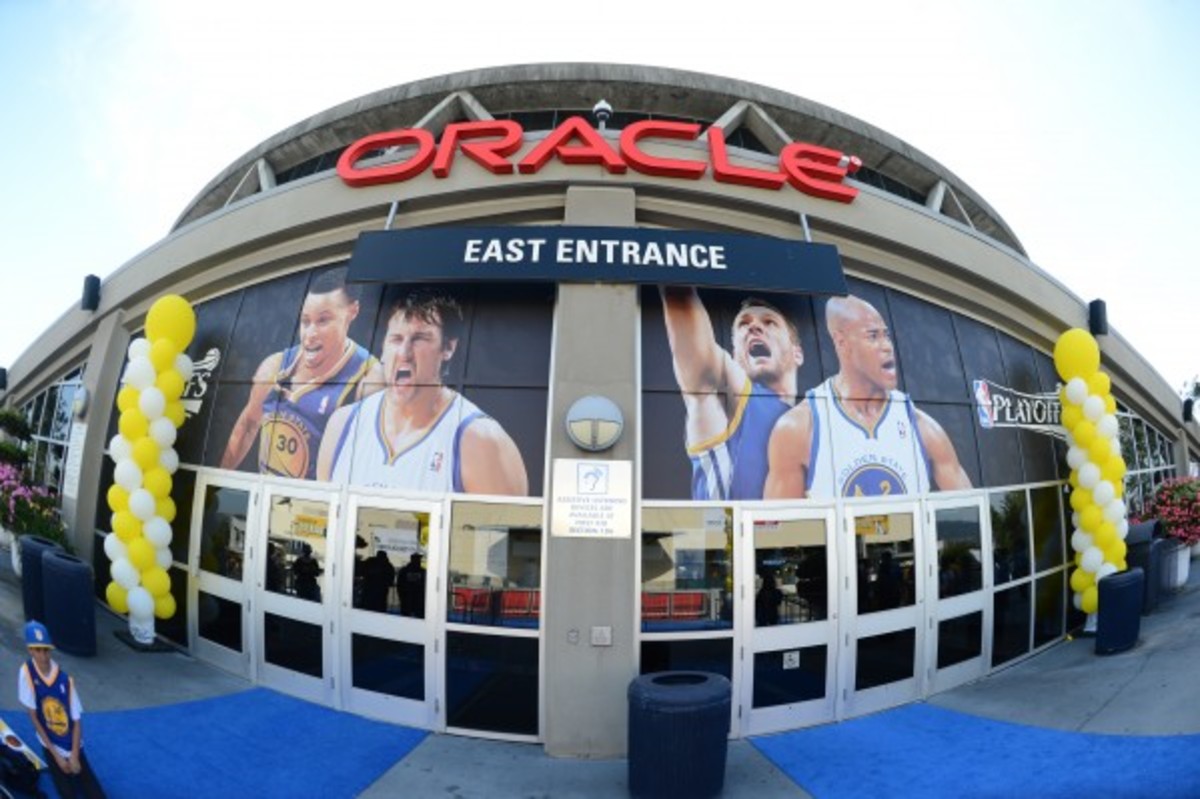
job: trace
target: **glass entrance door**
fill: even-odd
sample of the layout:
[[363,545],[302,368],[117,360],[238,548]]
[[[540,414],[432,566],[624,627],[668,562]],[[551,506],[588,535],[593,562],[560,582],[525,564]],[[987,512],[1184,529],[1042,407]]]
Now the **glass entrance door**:
[[251,562],[258,601],[255,613],[256,663],[259,682],[313,701],[329,704],[333,694],[334,602],[330,596],[338,582],[336,548],[332,545],[338,498],[332,493],[267,483],[263,493],[257,554]]
[[256,481],[203,475],[198,478],[192,511],[189,562],[190,566],[188,635],[191,650],[196,656],[240,676],[251,677],[250,607],[252,582],[248,568],[258,524],[257,505],[259,494]]
[[836,707],[838,624],[836,550],[832,537],[836,527],[833,507],[746,512],[742,517],[742,555],[740,559],[739,629],[748,632],[739,648],[744,653],[740,697],[743,734],[760,734],[833,720]]
[[442,596],[434,588],[438,581],[426,577],[442,573],[439,543],[441,538],[440,505],[376,497],[354,496],[349,500],[346,532],[340,546],[340,561],[352,565],[352,579],[340,581],[341,620],[340,649],[341,698],[344,709],[430,730],[436,726],[437,673],[434,655],[435,627]]
[[843,515],[844,532],[842,552],[843,588],[841,603],[845,660],[840,670],[843,687],[841,717],[864,714],[918,699],[922,693],[919,663],[923,654],[925,620],[922,608],[925,582],[922,578],[924,560],[920,513],[917,503],[878,502],[865,501],[845,504]]
[[966,499],[931,500],[927,504],[926,541],[928,545],[926,602],[928,619],[925,658],[928,680],[927,693],[940,692],[982,676],[987,671],[989,642],[984,632],[991,629],[992,604],[984,599],[990,595],[993,574],[983,565],[991,563],[991,540],[985,496]]

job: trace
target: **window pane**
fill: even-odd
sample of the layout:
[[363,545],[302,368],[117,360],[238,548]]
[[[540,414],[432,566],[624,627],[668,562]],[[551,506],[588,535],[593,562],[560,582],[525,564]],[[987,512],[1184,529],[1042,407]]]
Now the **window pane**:
[[642,514],[642,630],[658,631],[732,628],[733,604],[732,510],[727,508],[645,508]]
[[857,643],[855,690],[863,690],[911,678],[914,674],[915,644],[915,629],[910,628],[874,636],[860,638]]
[[664,671],[702,671],[720,674],[732,680],[733,643],[731,638],[646,641],[642,642],[640,673],[645,674]]
[[1030,572],[1029,534],[1025,491],[993,492],[990,497],[994,557],[995,585],[1000,585],[1027,576]]
[[1063,634],[1065,604],[1064,591],[1064,572],[1059,571],[1037,580],[1035,591],[1034,648],[1060,638]]
[[855,544],[858,555],[858,613],[864,614],[914,605],[915,599],[914,525],[912,513],[892,513],[876,515],[860,515],[855,518]]
[[264,612],[263,620],[264,638],[264,659],[269,663],[318,678],[323,676],[322,626]]
[[243,648],[242,617],[242,605],[205,592],[201,590],[198,594],[198,633],[200,637],[218,644],[236,652],[241,652]]
[[201,536],[199,560],[199,569],[235,580],[241,580],[244,554],[249,493],[245,490],[215,486],[207,486],[205,494],[204,513],[201,522]]
[[754,665],[753,707],[758,708],[789,704],[824,698],[826,690],[827,645],[820,645],[787,650],[755,653]]
[[359,507],[357,514],[354,572],[353,606],[358,609],[424,618],[426,598],[426,558],[429,530],[429,514],[383,508]]
[[1059,505],[1059,488],[1054,485],[1030,490],[1030,496],[1032,508],[1034,544],[1036,560],[1036,571],[1044,571],[1061,564],[1063,559],[1063,538],[1062,515]]
[[828,587],[826,551],[827,532],[824,519],[755,521],[754,532],[756,579],[755,611],[756,627],[826,620],[828,604]]
[[352,678],[354,687],[398,697],[423,701],[425,696],[424,646],[398,641],[378,638],[361,634],[352,634]]
[[1030,648],[1030,583],[1026,583],[994,593],[994,617],[992,665],[997,666],[1028,652]]
[[939,622],[938,635],[937,668],[942,669],[979,656],[982,652],[982,639],[983,619],[982,612],[979,611]]
[[939,598],[946,598],[982,589],[982,542],[980,510],[976,507],[938,509],[935,513],[939,583]]
[[538,731],[538,639],[531,638],[451,632],[447,633],[446,684],[447,722],[448,726],[517,734],[536,735]]
[[518,627],[537,627],[540,614],[541,530],[542,510],[540,506],[492,504],[461,502],[454,505],[450,537],[448,603],[448,621],[458,623]]
[[268,591],[290,594],[307,601],[321,602],[325,587],[326,538],[329,514],[329,502],[276,496],[272,498],[268,527],[268,551],[264,566],[264,584]]

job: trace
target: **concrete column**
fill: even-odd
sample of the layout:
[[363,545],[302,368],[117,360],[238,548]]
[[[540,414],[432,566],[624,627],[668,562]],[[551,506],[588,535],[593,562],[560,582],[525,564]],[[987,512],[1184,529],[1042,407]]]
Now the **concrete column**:
[[[544,611],[544,735],[546,752],[554,757],[609,758],[625,754],[627,731],[626,689],[636,670],[635,630],[637,586],[634,581],[640,540],[635,527],[631,539],[605,540],[548,537]],[[553,404],[548,444],[552,458],[593,458],[601,460],[635,460],[639,438],[636,351],[640,319],[637,288],[629,285],[560,285],[556,310]],[[572,402],[591,394],[606,396],[617,404],[625,419],[624,435],[610,451],[588,455],[569,440],[563,420]],[[633,226],[635,195],[629,188],[572,187],[567,191],[566,224]],[[593,627],[611,628],[611,646],[592,646]],[[640,486],[632,486],[635,506]]]
[[90,396],[89,406],[83,422],[88,426],[84,437],[78,495],[73,502],[64,498],[63,514],[73,546],[80,557],[91,563],[94,538],[94,521],[98,504],[107,501],[99,496],[101,468],[107,443],[106,434],[111,414],[115,412],[115,398],[130,336],[124,325],[124,313],[116,310],[98,323],[85,369],[83,384]]

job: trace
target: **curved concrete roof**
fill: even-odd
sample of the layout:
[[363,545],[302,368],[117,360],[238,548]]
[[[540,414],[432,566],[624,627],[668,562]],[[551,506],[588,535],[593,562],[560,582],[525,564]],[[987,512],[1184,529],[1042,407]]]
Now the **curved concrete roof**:
[[345,146],[365,135],[413,125],[453,91],[469,91],[490,113],[587,108],[603,97],[618,111],[643,112],[715,120],[740,100],[759,105],[791,138],[843,150],[861,158],[865,166],[926,194],[943,180],[955,194],[975,229],[1025,254],[1017,237],[986,201],[942,164],[893,135],[840,111],[782,91],[739,80],[670,68],[594,63],[563,63],[506,66],[454,73],[384,89],[341,104],[296,123],[248,151],[215,177],[182,212],[173,230],[223,207],[258,160],[263,159],[278,173],[319,155]]

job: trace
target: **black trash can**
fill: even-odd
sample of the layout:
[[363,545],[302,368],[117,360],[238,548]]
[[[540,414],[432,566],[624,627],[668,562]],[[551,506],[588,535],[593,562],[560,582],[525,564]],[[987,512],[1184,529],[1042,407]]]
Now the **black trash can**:
[[1145,575],[1142,569],[1137,567],[1100,579],[1098,586],[1099,598],[1095,650],[1097,654],[1112,654],[1129,650],[1135,646],[1139,637]]
[[42,557],[43,553],[49,550],[61,550],[61,546],[55,542],[45,538],[33,535],[24,535],[20,537],[22,582],[22,593],[25,620],[44,621]]
[[646,674],[632,681],[628,690],[629,719],[628,752],[629,790],[634,797],[695,799],[717,796],[723,789],[731,708],[731,683],[725,676],[704,672],[671,671]]
[[94,581],[91,566],[82,560],[61,550],[48,550],[43,553],[42,570],[44,593],[44,622],[56,647],[67,653],[84,656],[94,656],[97,648],[95,614]]

